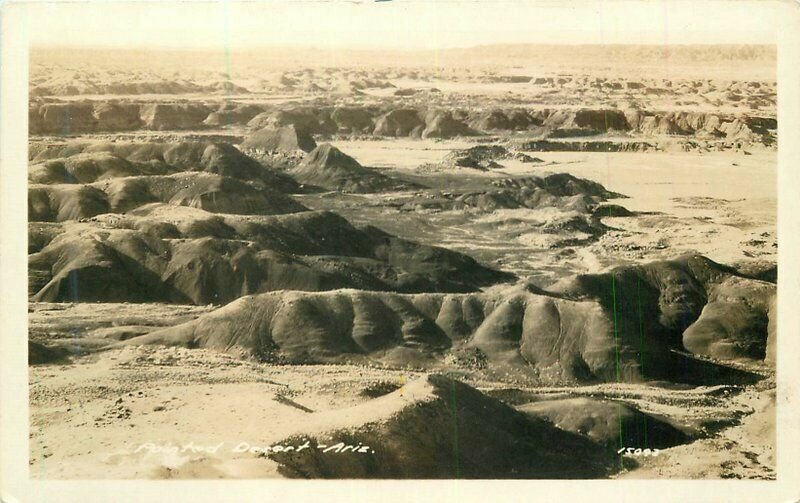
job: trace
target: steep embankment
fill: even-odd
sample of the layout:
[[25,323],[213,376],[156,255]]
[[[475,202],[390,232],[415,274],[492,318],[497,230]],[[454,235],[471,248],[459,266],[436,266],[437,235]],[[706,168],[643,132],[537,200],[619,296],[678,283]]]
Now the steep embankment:
[[101,215],[87,222],[68,222],[36,238],[43,248],[29,256],[30,283],[29,288],[32,299],[42,301],[166,301],[186,303],[226,303],[242,295],[280,289],[319,290],[352,287],[374,290],[419,291],[471,291],[481,286],[511,280],[514,276],[486,268],[465,255],[440,248],[425,246],[397,238],[372,227],[356,228],[343,218],[328,212],[309,212],[272,216],[216,216],[200,210],[156,203],[139,208],[129,215]]
[[[777,122],[773,116],[759,112],[722,113],[699,111],[675,111],[653,110],[637,106],[613,107],[545,108],[496,107],[488,109],[468,110],[420,102],[416,107],[394,102],[380,107],[356,104],[337,106],[326,104],[279,108],[273,105],[254,105],[229,103],[93,101],[76,102],[32,102],[29,107],[30,134],[35,135],[63,135],[136,130],[187,130],[236,125],[258,130],[293,126],[311,135],[370,134],[380,137],[451,138],[529,130],[542,137],[559,138],[591,137],[601,135],[622,135],[646,138],[667,136],[702,141],[770,145],[774,145]],[[561,143],[554,143],[549,148],[558,147]],[[589,147],[597,151],[602,147]]]
[[[270,453],[268,457],[280,464],[280,471],[284,476],[306,478],[516,478],[536,479],[559,478],[599,478],[612,472],[616,459],[608,456],[594,443],[580,436],[557,428],[548,422],[519,412],[465,384],[440,375],[431,375],[410,383],[399,390],[359,406],[322,415],[298,433],[282,441],[280,445],[309,445],[304,449]],[[331,454],[339,443],[357,449],[367,446],[362,452],[342,452]]]
[[297,183],[287,175],[263,166],[254,159],[242,153],[231,144],[218,142],[185,141],[173,143],[145,142],[85,142],[75,141],[44,146],[34,151],[29,170],[29,180],[40,183],[84,183],[123,176],[168,174],[188,171],[215,174],[252,182],[257,186],[288,193],[299,191]]
[[[717,292],[735,282],[750,301],[748,321],[775,315],[768,309],[775,285],[739,277],[736,272],[697,256],[636,267],[618,269],[606,275],[580,276],[558,285],[559,295],[516,289],[497,294],[427,294],[405,295],[347,290],[323,293],[281,292],[247,297],[189,323],[153,333],[129,342],[187,345],[237,351],[272,360],[295,362],[377,361],[397,365],[438,365],[449,351],[454,359],[499,372],[514,372],[545,381],[635,381],[646,378],[693,382],[719,382],[747,378],[681,357],[673,351],[694,351],[701,355],[720,356],[717,347],[727,348],[725,355],[763,360],[768,336],[766,325],[741,323],[742,317],[720,318],[718,313],[743,309],[735,297],[723,297]],[[694,334],[707,323],[727,323],[728,331],[715,333],[713,341],[703,347],[696,344]]]

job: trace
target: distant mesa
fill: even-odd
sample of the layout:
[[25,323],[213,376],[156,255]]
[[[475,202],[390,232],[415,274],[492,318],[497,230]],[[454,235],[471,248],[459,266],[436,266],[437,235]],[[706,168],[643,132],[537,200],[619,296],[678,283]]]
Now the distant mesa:
[[93,112],[96,119],[96,128],[99,130],[122,131],[136,129],[142,126],[143,122],[140,116],[140,108],[137,104],[106,102],[95,105]]
[[32,87],[30,92],[32,96],[64,96],[87,95],[132,95],[155,94],[174,95],[196,93],[218,93],[223,92],[241,94],[249,93],[248,89],[228,81],[219,81],[202,84],[198,84],[183,80],[151,80],[129,79],[106,82],[99,82],[88,75],[73,74],[70,78],[62,80],[58,77],[50,78]]
[[57,134],[66,136],[86,132],[91,132],[97,129],[97,119],[94,114],[94,108],[92,102],[80,102],[76,103],[48,103],[37,105],[33,103],[29,104],[29,130],[31,134]]
[[543,139],[537,140],[522,141],[516,144],[519,150],[531,152],[559,152],[563,151],[572,152],[646,152],[662,150],[662,147],[657,143],[653,141],[635,140],[612,140],[590,139],[578,141],[578,140]]

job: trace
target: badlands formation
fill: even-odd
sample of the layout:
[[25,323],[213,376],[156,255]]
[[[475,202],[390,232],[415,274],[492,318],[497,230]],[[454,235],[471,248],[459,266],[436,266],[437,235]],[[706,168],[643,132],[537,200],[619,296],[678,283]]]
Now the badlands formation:
[[684,47],[674,55],[681,79],[632,62],[652,61],[654,48],[616,47],[599,66],[592,47],[558,48],[549,60],[535,47],[507,46],[444,51],[436,61],[426,52],[388,64],[366,53],[333,67],[313,53],[240,55],[234,73],[221,74],[211,60],[189,55],[148,59],[137,53],[95,64],[96,53],[78,50],[67,58],[41,50],[32,52],[29,115],[28,214],[29,340],[32,476],[47,478],[775,478],[774,419],[777,322],[776,159],[777,140],[775,54],[769,47]]

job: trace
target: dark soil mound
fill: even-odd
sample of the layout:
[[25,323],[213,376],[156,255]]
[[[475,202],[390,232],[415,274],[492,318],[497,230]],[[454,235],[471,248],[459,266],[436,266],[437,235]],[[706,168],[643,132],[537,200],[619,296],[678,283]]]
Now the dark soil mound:
[[287,110],[268,111],[257,115],[248,122],[248,126],[254,129],[262,129],[267,128],[278,129],[283,127],[292,125],[311,134],[331,134],[337,131],[336,125],[329,117],[322,114],[319,116],[314,113],[315,110],[306,108],[295,108]]
[[689,438],[687,434],[661,419],[642,412],[630,405],[620,402],[581,397],[577,398],[549,400],[530,403],[516,407],[521,412],[549,421],[561,429],[587,437],[607,449],[610,455],[623,447],[661,449],[688,442]]
[[268,128],[257,131],[249,135],[240,146],[245,151],[252,150],[267,153],[276,152],[286,154],[299,154],[310,152],[318,146],[310,134],[294,125],[290,125],[276,129]]
[[28,217],[29,221],[48,222],[61,222],[69,220],[77,220],[105,213],[110,210],[106,194],[93,186],[71,185],[28,185]]
[[39,251],[49,244],[55,236],[63,232],[62,224],[46,222],[37,222],[29,221],[28,226],[28,253],[34,253]]
[[[269,457],[280,464],[280,472],[287,477],[313,478],[505,478],[536,479],[559,478],[598,478],[606,476],[616,460],[605,455],[596,445],[582,437],[556,428],[547,422],[527,416],[463,383],[438,375],[433,375],[409,384],[397,391],[356,407],[319,415],[319,421],[279,443],[286,445],[301,445],[308,440],[309,447],[300,451],[272,452]],[[334,454],[323,449],[341,443],[355,447],[368,446],[366,453],[341,452]]]
[[421,134],[421,138],[452,138],[460,136],[475,136],[480,134],[461,121],[455,118],[451,112],[447,111],[436,111],[428,113],[425,123],[425,127]]
[[495,161],[504,159],[509,156],[509,152],[505,147],[498,145],[481,145],[462,150],[456,150],[447,155],[444,161],[445,164],[451,164],[458,167],[472,168],[482,170],[493,169],[503,167]]
[[319,146],[310,153],[298,167],[290,170],[290,174],[298,181],[306,185],[337,191],[362,193],[384,191],[409,189],[411,185],[389,177],[371,169],[363,167],[353,158],[345,154],[335,147],[327,143]]
[[212,174],[187,172],[163,176],[137,176],[117,178],[88,185],[29,185],[29,221],[38,222],[76,220],[95,216],[104,213],[124,213],[154,202],[159,202],[202,209],[215,213],[274,215],[302,211],[307,209],[283,193],[263,188],[259,189],[245,182],[232,178]]
[[424,127],[425,123],[420,116],[418,111],[414,109],[394,109],[382,115],[376,119],[375,127],[372,133],[379,136],[400,137],[409,136],[415,129]]
[[97,129],[100,131],[127,131],[137,129],[142,125],[140,114],[140,106],[135,104],[108,102],[94,104],[94,115],[97,121]]
[[[374,361],[397,366],[413,365],[431,368],[441,364],[448,349],[456,359],[469,352],[490,373],[518,375],[546,383],[616,381],[634,382],[649,379],[710,385],[758,380],[755,376],[700,362],[674,352],[682,348],[681,333],[671,334],[650,305],[653,293],[641,284],[642,312],[630,312],[625,298],[617,297],[616,311],[609,310],[605,299],[569,300],[542,293],[515,291],[502,294],[429,294],[401,295],[390,293],[343,291],[320,293],[280,292],[244,298],[220,311],[202,317],[190,323],[151,334],[134,342],[199,346],[226,351],[240,351],[267,360],[326,363],[348,361]],[[684,278],[663,276],[662,280],[677,296]],[[619,281],[620,295],[624,295],[626,283]],[[685,316],[675,311],[671,316]]]
[[751,259],[733,264],[733,265],[742,275],[750,278],[777,284],[778,272],[777,263]]
[[741,358],[761,360],[765,359],[769,343],[770,327],[776,320],[777,314],[774,304],[777,292],[774,284],[747,280],[733,275],[710,286],[707,292],[707,302],[700,315],[695,322],[683,332],[683,346],[692,353],[709,356],[720,359],[737,359]]
[[[693,255],[669,261],[661,261],[639,266],[624,266],[603,274],[580,275],[556,285],[554,290],[571,298],[592,298],[598,300],[606,312],[614,315],[616,339],[624,346],[632,348],[644,336],[656,346],[677,349],[686,349],[693,353],[726,359],[735,358],[763,359],[765,355],[768,323],[775,314],[769,307],[775,295],[775,285],[742,277],[733,269],[716,263],[704,257]],[[639,355],[642,369],[654,377],[667,368],[672,357],[663,351],[649,351],[651,356]]]
[[[464,193],[456,197],[455,201],[466,206],[488,211],[503,209],[527,208],[532,209],[551,207],[589,215],[598,204],[612,198],[619,198],[624,196],[607,190],[601,184],[562,173],[540,177],[507,178],[491,181],[497,189]],[[589,226],[600,232],[602,226],[592,224],[587,226],[586,232],[594,233]]]
[[258,114],[264,112],[263,108],[255,105],[245,104],[226,103],[220,107],[217,111],[210,113],[203,122],[204,125],[211,126],[223,126],[235,124],[239,124],[244,125]]
[[69,353],[64,348],[58,347],[49,347],[33,341],[28,341],[28,365],[35,365],[57,363],[65,361]]
[[593,215],[597,217],[603,218],[608,217],[630,217],[635,215],[635,213],[619,205],[613,204],[602,204],[604,205],[597,206],[594,210]]
[[305,207],[283,193],[263,188],[259,189],[238,179],[203,173],[179,173],[174,175],[124,178],[93,185],[104,191],[108,196],[111,211],[123,213],[152,202],[162,202],[174,205],[197,208],[213,213],[273,215],[306,211]]
[[278,171],[264,167],[257,161],[241,152],[231,144],[219,142],[186,141],[175,143],[138,142],[134,143],[122,142],[100,143],[74,142],[54,145],[41,149],[33,161],[60,160],[63,165],[59,163],[41,163],[32,165],[30,177],[60,183],[66,182],[58,177],[75,177],[74,171],[78,169],[86,181],[100,180],[115,177],[115,175],[128,176],[144,174],[166,174],[187,171],[201,171],[252,182],[262,187],[285,193],[296,192],[299,186],[292,178]]
[[135,165],[127,160],[106,152],[78,154],[64,159],[57,159],[34,164],[29,167],[29,180],[33,183],[49,184],[70,183],[90,183],[104,179],[140,175],[148,167]]
[[621,110],[599,110],[583,109],[575,111],[555,111],[546,118],[543,125],[551,131],[552,136],[559,137],[582,136],[600,134],[612,131],[624,132],[632,129],[625,115]]
[[564,196],[586,195],[605,199],[625,197],[623,195],[609,191],[599,183],[587,179],[579,178],[567,173],[558,173],[540,178],[540,186],[555,195]]
[[30,104],[29,109],[29,131],[31,135],[48,134],[66,136],[95,131],[97,127],[97,120],[94,115],[94,109],[91,102],[75,102],[71,103],[49,103],[40,105]]
[[339,133],[364,133],[371,132],[374,127],[374,118],[377,114],[377,110],[371,108],[351,107],[336,107],[331,114],[331,119],[336,125]]
[[372,228],[357,229],[339,216],[325,212],[309,212],[267,217],[209,217],[191,219],[172,210],[173,206],[149,205],[134,211],[141,216],[104,215],[93,222],[73,223],[57,235],[48,237],[47,245],[29,257],[31,297],[44,301],[87,301],[215,303],[229,302],[242,295],[283,289],[306,290],[327,290],[350,287],[372,290],[420,291],[472,291],[483,285],[512,280],[513,276],[483,267],[467,256],[444,249],[425,246],[399,239]]
[[146,129],[157,130],[177,130],[202,128],[203,122],[211,111],[208,107],[202,104],[192,103],[154,103],[142,107],[140,111],[141,119]]

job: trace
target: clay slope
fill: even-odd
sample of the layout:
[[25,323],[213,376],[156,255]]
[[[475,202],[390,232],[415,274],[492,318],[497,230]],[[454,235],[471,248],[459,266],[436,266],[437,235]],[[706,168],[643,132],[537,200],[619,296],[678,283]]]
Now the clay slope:
[[154,202],[159,202],[180,206],[187,206],[215,213],[271,215],[306,211],[304,206],[282,193],[264,188],[259,189],[243,181],[213,174],[187,172],[161,176],[131,176],[82,185],[67,184],[47,185],[32,184],[28,186],[28,220],[32,222],[58,222],[83,219],[106,213],[124,213]]
[[585,109],[558,111],[551,112],[544,121],[543,126],[550,131],[550,135],[554,137],[566,137],[595,135],[614,131],[619,132],[629,131],[631,127],[623,113],[618,110],[603,109],[597,110]]
[[[720,285],[737,284],[747,289],[751,317],[768,317],[767,304],[775,286],[744,278],[702,257],[689,257],[630,270],[618,270],[607,276],[573,278],[561,295],[515,289],[498,294],[428,294],[400,295],[392,293],[341,291],[320,293],[278,292],[244,298],[187,324],[155,332],[130,342],[197,346],[244,352],[263,359],[293,362],[377,361],[394,365],[440,365],[448,351],[454,361],[470,361],[497,373],[512,372],[547,382],[574,381],[635,381],[651,378],[682,382],[721,381],[738,378],[681,357],[675,351],[693,351],[704,355],[714,344],[698,345],[693,333],[708,323],[719,323],[728,328],[712,341],[726,348],[740,348],[727,354],[763,360],[767,328],[738,322],[738,317],[721,318],[719,314],[745,308],[736,297],[722,297],[716,293]],[[608,279],[609,294],[601,283]]]
[[289,125],[278,128],[267,128],[261,129],[252,133],[242,142],[241,147],[244,152],[250,151],[277,152],[287,154],[301,154],[310,152],[318,146],[309,133],[294,125]]
[[[119,176],[128,176],[136,174],[164,174],[187,171],[200,171],[252,182],[258,186],[273,189],[284,193],[297,192],[298,184],[285,174],[266,168],[228,143],[214,142],[185,141],[174,143],[139,142],[73,142],[53,144],[36,150],[32,159],[34,163],[29,170],[30,180],[48,183],[67,183],[71,181],[87,182]],[[43,162],[53,159],[51,163]]]
[[419,136],[424,128],[425,124],[418,111],[414,109],[409,109],[399,108],[387,112],[376,119],[375,126],[373,134],[377,136],[401,137],[402,136]]
[[[750,279],[739,274],[733,269],[716,263],[702,256],[692,255],[669,261],[661,261],[639,266],[624,266],[616,268],[609,273],[581,275],[561,281],[552,290],[568,298],[597,300],[607,313],[615,316],[615,331],[622,346],[633,345],[642,334],[673,348],[684,348],[694,353],[725,359],[739,358],[764,359],[767,345],[768,326],[777,314],[771,305],[776,295],[776,286],[771,283]],[[649,362],[643,361],[641,366],[646,367]]]
[[[255,130],[266,128],[277,129],[293,125],[313,135],[360,134],[389,137],[450,138],[508,131],[531,130],[551,138],[586,137],[613,134],[644,138],[670,136],[704,140],[774,145],[776,138],[777,122],[774,116],[756,109],[739,113],[722,113],[691,111],[666,111],[650,109],[639,105],[619,105],[577,108],[493,108],[486,110],[458,109],[417,98],[419,102],[413,107],[400,103],[393,103],[380,107],[357,104],[343,106],[328,104],[294,106],[282,109],[275,106],[243,105],[233,103],[157,102],[136,103],[120,101],[32,102],[29,106],[29,130],[32,135],[68,135],[135,130],[185,130],[234,125],[247,126]],[[595,90],[601,101],[606,101],[608,90]],[[621,103],[630,102],[630,96],[625,96]],[[595,87],[593,83],[585,82],[583,86]],[[751,89],[746,93],[756,93],[757,89]],[[734,98],[743,97],[733,91]]]
[[151,174],[165,174],[169,171],[167,166],[132,162],[108,152],[90,152],[77,154],[64,158],[47,160],[30,164],[28,177],[30,182],[42,184],[77,183],[90,183],[100,180],[131,176]]
[[542,126],[542,119],[529,111],[524,109],[519,109],[505,110],[500,108],[496,108],[473,114],[470,124],[473,129],[481,131],[500,131],[507,130],[512,131],[525,130],[533,126]]
[[479,145],[465,149],[455,150],[446,156],[442,163],[443,167],[459,167],[483,170],[502,168],[503,166],[497,162],[508,159],[516,159],[522,162],[542,162],[542,160],[533,158],[522,153],[511,153],[506,148],[501,145]]
[[453,112],[442,110],[435,110],[428,113],[425,120],[425,126],[420,135],[422,139],[431,138],[451,138],[463,136],[475,136],[481,134],[468,126],[465,122],[454,116]]
[[518,149],[531,152],[553,152],[568,151],[591,152],[645,152],[661,150],[662,149],[658,144],[649,141],[635,140],[614,141],[608,140],[592,140],[588,139],[584,141],[554,140],[537,140],[520,142]]
[[246,125],[253,129],[261,129],[268,128],[277,129],[292,125],[301,129],[311,134],[331,134],[337,132],[337,125],[331,120],[329,109],[321,110],[308,107],[294,107],[289,109],[277,110],[275,109],[261,113],[252,118]]
[[243,124],[250,120],[255,116],[264,111],[263,107],[250,104],[238,104],[234,102],[225,102],[216,111],[209,114],[203,122],[204,125],[213,127],[224,126],[234,124]]
[[[452,191],[439,193],[436,197],[412,198],[404,204],[403,208],[409,210],[418,208],[439,209],[471,209],[489,212],[500,209],[513,209],[526,208],[530,209],[553,208],[563,210],[558,222],[569,221],[569,228],[591,234],[600,233],[605,229],[594,215],[600,204],[610,199],[622,198],[626,196],[606,190],[601,184],[565,173],[559,173],[542,177],[537,176],[494,179],[482,190]],[[553,227],[550,231],[559,231],[559,227]]]
[[34,226],[32,243],[39,242],[42,248],[29,256],[29,291],[32,299],[38,301],[170,302],[204,304],[229,302],[243,295],[280,289],[321,290],[350,287],[374,290],[417,291],[472,291],[481,286],[512,280],[513,276],[483,267],[467,256],[440,248],[424,246],[397,238],[372,227],[355,228],[340,216],[326,212],[306,212],[275,216],[216,216],[200,210],[156,203],[141,207],[125,215],[103,214],[86,222],[67,222],[56,229]]
[[611,455],[619,449],[632,446],[641,448],[660,449],[688,442],[690,438],[684,431],[661,419],[642,412],[633,406],[622,402],[582,397],[574,398],[547,400],[520,405],[517,409],[529,415],[549,421],[560,429],[584,436],[605,448]]
[[[280,464],[279,472],[288,477],[311,478],[513,478],[539,479],[556,478],[600,478],[611,472],[615,461],[590,441],[571,433],[560,430],[547,422],[527,416],[465,384],[440,375],[431,375],[410,383],[399,390],[356,407],[318,415],[294,435],[282,441],[281,445],[303,445],[308,439],[309,447],[299,451],[273,452],[268,457]],[[322,445],[335,447],[339,442],[357,447],[368,446],[365,453],[343,451],[338,453],[324,452]]]
[[288,172],[299,182],[311,186],[336,191],[362,193],[409,189],[412,185],[389,177],[371,169],[363,167],[353,158],[328,143],[319,146],[309,153],[300,165]]

